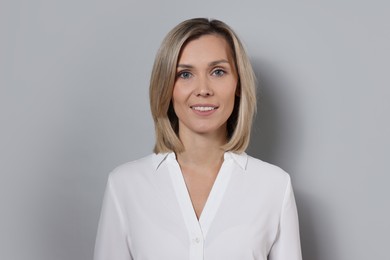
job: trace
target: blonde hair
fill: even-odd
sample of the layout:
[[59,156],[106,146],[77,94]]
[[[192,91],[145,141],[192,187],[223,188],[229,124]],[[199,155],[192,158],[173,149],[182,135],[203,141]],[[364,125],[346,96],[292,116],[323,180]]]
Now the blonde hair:
[[233,111],[227,122],[228,142],[221,147],[226,151],[244,152],[249,144],[251,128],[254,115],[256,111],[256,103],[255,76],[250,62],[243,46],[238,37],[230,27],[221,21],[217,20],[210,20],[203,18],[194,18],[182,22],[172,29],[164,39],[157,53],[151,75],[149,92],[150,96],[150,105],[155,127],[156,141],[154,149],[154,153],[175,152],[180,152],[184,151],[184,147],[178,136],[178,119],[175,113],[171,102],[172,98],[173,88],[175,83],[177,64],[180,52],[185,44],[204,35],[214,34],[223,37],[230,46],[238,76],[237,94]]

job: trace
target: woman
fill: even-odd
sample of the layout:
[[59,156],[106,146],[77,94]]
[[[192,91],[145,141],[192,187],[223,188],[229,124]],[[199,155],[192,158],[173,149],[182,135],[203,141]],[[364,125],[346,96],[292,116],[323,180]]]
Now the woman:
[[139,160],[122,165],[110,174],[105,195],[95,248],[95,260],[141,260],[145,259],[190,260],[250,260],[297,260],[301,258],[297,213],[289,176],[281,169],[249,156],[244,152],[248,144],[252,120],[256,106],[254,74],[242,44],[232,30],[221,21],[197,18],[185,21],[175,27],[165,38],[156,57],[150,84],[150,102],[156,133],[155,153]]

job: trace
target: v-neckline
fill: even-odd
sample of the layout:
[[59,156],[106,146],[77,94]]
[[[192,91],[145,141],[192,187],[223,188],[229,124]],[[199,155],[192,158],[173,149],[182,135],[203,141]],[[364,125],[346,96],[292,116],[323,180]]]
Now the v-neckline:
[[191,237],[200,235],[205,238],[215,216],[222,201],[223,197],[231,176],[232,170],[231,164],[232,162],[231,158],[225,152],[224,156],[224,160],[221,166],[207,198],[202,211],[198,219],[188,190],[180,167],[176,159],[175,154],[171,154],[169,157],[170,161],[170,165],[169,170],[172,181],[178,202],[180,206],[183,216]]

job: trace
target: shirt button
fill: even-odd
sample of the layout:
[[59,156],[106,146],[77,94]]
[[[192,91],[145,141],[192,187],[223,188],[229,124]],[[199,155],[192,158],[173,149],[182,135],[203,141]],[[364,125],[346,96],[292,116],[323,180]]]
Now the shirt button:
[[197,236],[194,240],[194,242],[198,244],[200,241],[200,240]]

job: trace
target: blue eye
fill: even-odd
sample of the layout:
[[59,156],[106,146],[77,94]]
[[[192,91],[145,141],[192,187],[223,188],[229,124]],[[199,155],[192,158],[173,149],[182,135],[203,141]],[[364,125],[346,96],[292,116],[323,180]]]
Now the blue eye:
[[212,74],[218,77],[222,77],[225,73],[225,71],[221,69],[218,69],[214,70]]
[[183,71],[185,72],[180,72],[178,73],[178,77],[184,79],[188,79],[192,77],[192,74],[189,72]]

